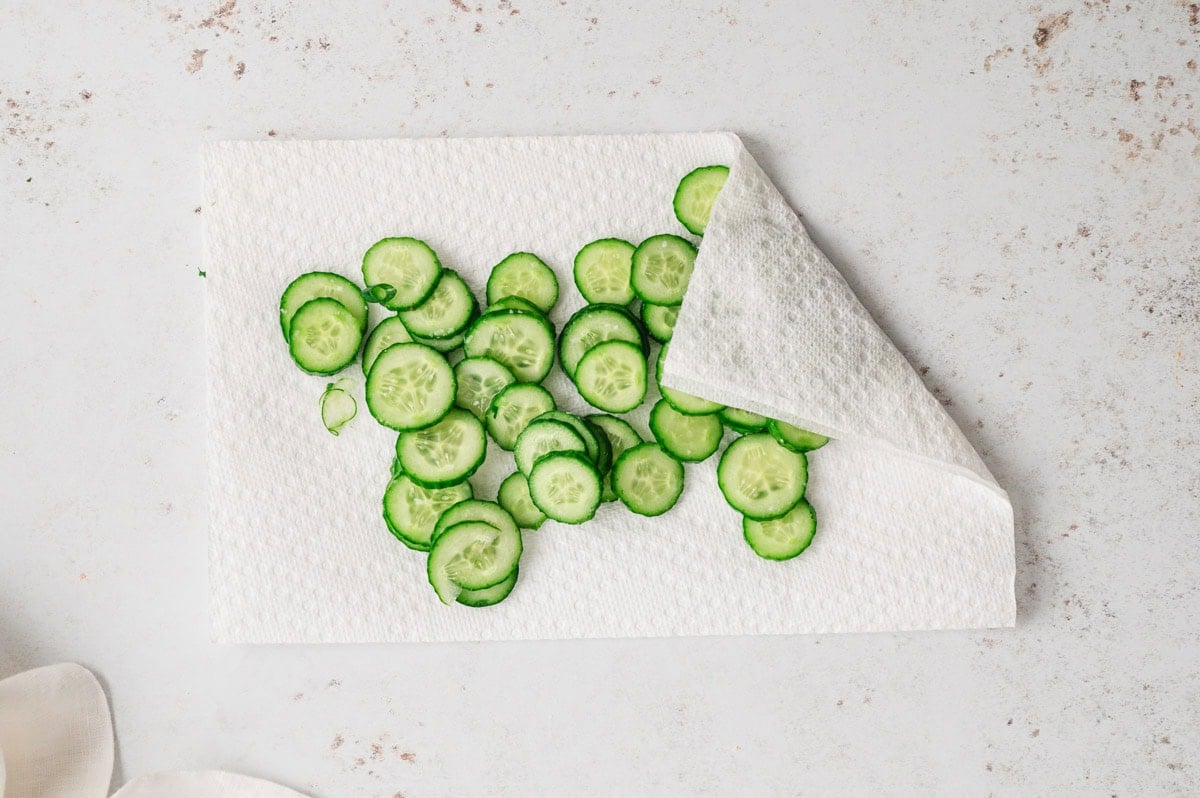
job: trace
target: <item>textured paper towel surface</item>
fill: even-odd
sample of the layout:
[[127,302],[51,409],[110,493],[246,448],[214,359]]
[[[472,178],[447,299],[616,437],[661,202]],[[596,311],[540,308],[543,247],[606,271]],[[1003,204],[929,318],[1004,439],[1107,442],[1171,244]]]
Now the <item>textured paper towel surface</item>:
[[[217,143],[205,149],[206,235],[210,377],[211,590],[214,633],[219,640],[241,642],[452,640],[817,632],[1000,626],[1014,622],[1012,509],[965,440],[846,288],[733,135],[688,135],[469,140]],[[667,365],[668,383],[841,435],[811,457],[809,497],[819,516],[819,533],[809,552],[786,564],[756,557],[742,541],[740,519],[715,487],[715,460],[687,466],[684,496],[672,512],[654,520],[632,515],[618,503],[603,505],[594,521],[577,528],[550,523],[526,537],[520,584],[507,601],[487,610],[440,606],[424,578],[424,558],[394,541],[379,516],[395,435],[375,424],[361,405],[361,373],[353,366],[361,415],[335,439],[321,427],[317,404],[326,380],[302,374],[289,359],[276,321],[279,294],[295,275],[319,268],[360,280],[361,252],[385,234],[423,237],[481,296],[490,267],[512,250],[533,250],[555,268],[562,288],[555,323],[584,304],[571,279],[572,256],[586,242],[611,235],[636,242],[659,232],[683,233],[670,208],[678,177],[707,163],[728,163],[734,168],[707,233]],[[512,459],[494,448],[474,482],[477,495],[492,498]],[[567,409],[586,409],[557,368],[546,384]],[[720,379],[685,385],[694,368],[721,369]],[[633,422],[648,438],[644,409]],[[776,314],[763,328],[748,319]]]

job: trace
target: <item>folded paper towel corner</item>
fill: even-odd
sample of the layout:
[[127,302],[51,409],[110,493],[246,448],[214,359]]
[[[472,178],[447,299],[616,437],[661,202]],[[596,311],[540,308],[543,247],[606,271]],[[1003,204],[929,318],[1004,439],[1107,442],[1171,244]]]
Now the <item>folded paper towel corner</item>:
[[[205,147],[211,500],[210,573],[214,637],[240,643],[409,641],[849,632],[1013,626],[1015,620],[1013,515],[1010,503],[970,444],[808,236],[803,225],[734,134],[702,133],[664,135],[357,141],[217,142]],[[551,319],[560,324],[582,301],[572,285],[570,264],[581,245],[607,235],[637,241],[661,232],[681,233],[670,199],[682,174],[712,162],[732,167],[704,235],[664,370],[665,385],[824,433],[836,440],[811,456],[809,497],[820,519],[812,548],[786,564],[763,561],[744,546],[739,517],[720,497],[712,462],[688,466],[685,494],[671,514],[647,520],[610,503],[583,528],[549,524],[527,536],[519,586],[506,602],[484,610],[441,606],[425,582],[423,558],[395,542],[378,513],[395,440],[363,414],[337,438],[326,434],[315,408],[325,382],[296,371],[279,336],[276,314],[282,288],[301,272],[323,268],[355,279],[364,249],[387,234],[425,238],[478,292],[493,265],[512,250],[533,250],[556,269],[564,294]],[[488,496],[511,466],[493,454],[475,478],[477,495]],[[564,378],[556,373],[548,384],[569,410],[585,409]]]

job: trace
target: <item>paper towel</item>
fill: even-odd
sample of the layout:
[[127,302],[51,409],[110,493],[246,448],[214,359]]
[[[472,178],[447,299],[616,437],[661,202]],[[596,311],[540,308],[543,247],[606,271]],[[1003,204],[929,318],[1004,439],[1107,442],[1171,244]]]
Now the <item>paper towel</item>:
[[[1006,626],[1014,621],[1012,508],[966,440],[809,240],[800,223],[734,135],[706,134],[508,139],[215,143],[205,148],[205,241],[208,297],[211,527],[210,578],[214,635],[231,642],[352,642],[787,633]],[[302,374],[289,359],[277,324],[278,297],[291,278],[314,268],[338,272],[358,281],[361,254],[385,234],[423,237],[481,296],[490,267],[512,250],[533,250],[557,270],[562,294],[552,317],[559,326],[584,302],[571,280],[572,258],[582,244],[608,235],[636,242],[661,231],[682,234],[670,202],[680,176],[709,162],[733,167],[703,241],[665,371],[667,384],[838,437],[811,457],[809,497],[819,515],[818,537],[802,557],[780,564],[759,559],[743,542],[739,515],[726,505],[715,483],[716,458],[686,467],[686,489],[676,509],[658,519],[641,518],[617,503],[602,505],[595,520],[576,528],[550,522],[526,536],[520,583],[506,602],[485,610],[440,605],[425,580],[424,557],[403,547],[387,531],[379,514],[395,435],[375,424],[361,405],[361,374],[352,365],[361,415],[334,438],[321,426],[318,403],[327,380]],[[494,447],[473,483],[487,499],[513,464]],[[587,409],[557,368],[547,384],[566,409]],[[634,424],[648,438],[644,408]]]

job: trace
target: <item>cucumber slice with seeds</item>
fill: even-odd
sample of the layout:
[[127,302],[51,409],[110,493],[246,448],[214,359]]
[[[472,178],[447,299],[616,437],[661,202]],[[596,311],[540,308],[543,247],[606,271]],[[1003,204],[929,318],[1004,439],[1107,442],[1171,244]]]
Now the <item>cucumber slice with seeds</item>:
[[747,517],[743,517],[743,530],[745,540],[756,554],[766,559],[781,561],[796,557],[810,546],[816,530],[816,518],[812,506],[802,498],[792,509],[779,518],[768,520],[754,520]]
[[645,356],[639,347],[624,341],[607,341],[591,348],[579,362],[574,376],[580,395],[593,406],[601,410],[619,413],[628,412],[638,407],[644,399],[647,388],[647,366]]
[[486,454],[486,437],[483,424],[468,411],[453,407],[441,420],[425,428],[401,433],[396,444],[396,455],[406,475],[419,484],[428,488],[446,487],[462,481],[475,472],[482,463]]
[[770,419],[767,423],[768,430],[775,439],[782,445],[794,451],[801,452],[816,450],[828,443],[830,439],[825,436],[805,430],[775,419]]
[[559,286],[554,272],[537,256],[528,252],[516,252],[507,256],[491,270],[486,289],[487,301],[489,305],[505,297],[513,296],[523,298],[536,306],[544,313],[549,313],[556,303],[559,295]]
[[395,291],[382,305],[392,310],[406,310],[418,306],[434,291],[442,270],[441,264],[435,252],[423,241],[409,237],[393,237],[380,240],[369,248],[363,257],[362,272],[367,288],[379,285],[389,286]]
[[482,421],[493,398],[504,388],[516,382],[516,378],[504,365],[489,357],[468,357],[456,364],[454,368],[457,384],[456,405],[471,412]]
[[683,177],[678,186],[673,203],[676,217],[687,230],[696,235],[702,235],[709,220],[712,208],[718,194],[723,187],[729,174],[729,168],[720,164],[697,168]]
[[659,516],[674,506],[682,492],[684,483],[684,469],[680,462],[672,457],[657,444],[648,442],[631,447],[622,453],[615,463],[612,474],[613,489],[624,504],[633,512],[645,516]]
[[292,317],[290,327],[289,350],[292,358],[300,368],[309,373],[326,375],[338,372],[355,359],[362,341],[362,330],[354,314],[338,301],[330,298],[320,298],[307,301]]
[[663,365],[667,355],[669,344],[664,344],[660,351],[656,364],[655,377],[661,396],[674,408],[681,413],[689,415],[703,415],[716,413],[723,409],[724,405],[670,388],[662,384],[662,377]]
[[664,234],[645,239],[637,248],[633,256],[631,275],[631,284],[637,296],[645,302],[666,306],[677,306],[681,304],[689,282],[697,253],[696,248],[686,240],[676,235]]
[[290,325],[295,313],[307,302],[320,298],[330,298],[342,304],[357,320],[360,332],[365,332],[368,317],[366,304],[357,285],[343,276],[334,273],[317,271],[306,273],[293,280],[283,292],[280,303],[280,322],[285,340],[290,338]]
[[768,520],[782,516],[790,510],[803,498],[807,481],[807,462],[804,454],[792,451],[779,444],[769,433],[754,433],[737,439],[723,453],[718,466],[718,484],[728,503],[737,511],[754,520]]
[[514,458],[519,471],[528,476],[537,460],[551,452],[570,451],[580,452],[586,454],[587,449],[583,440],[573,427],[565,423],[551,419],[535,419],[519,434],[514,451]]
[[574,279],[579,290],[587,302],[626,305],[635,298],[630,281],[633,254],[635,247],[630,242],[614,238],[607,238],[591,242],[583,247],[575,256],[573,269]]
[[648,347],[643,333],[634,318],[625,308],[610,304],[595,304],[586,306],[573,315],[566,324],[559,339],[559,360],[564,371],[573,379],[578,363],[589,350],[601,343],[613,340],[621,340],[640,346],[646,354]]
[[643,302],[641,309],[641,317],[644,325],[650,336],[661,343],[666,343],[671,339],[680,308],[676,306],[661,306]]
[[520,434],[533,419],[556,408],[553,396],[542,386],[530,383],[515,383],[508,386],[495,396],[488,410],[485,420],[487,431],[499,446],[506,451],[512,451]]
[[539,383],[549,372],[554,360],[554,332],[548,321],[540,314],[511,310],[498,310],[482,315],[471,327],[466,335],[464,350],[468,357],[485,356],[491,357],[506,366],[520,382]]
[[[610,444],[613,465],[624,451],[644,441],[636,430],[624,420],[610,415],[596,414],[587,417],[585,420],[602,431]],[[612,467],[603,475],[603,495],[602,500],[606,502],[613,501],[618,498],[612,487]]]
[[400,312],[399,317],[412,335],[424,338],[446,339],[464,331],[476,314],[478,307],[470,288],[455,271],[444,268],[433,291],[421,304],[410,310]]
[[510,595],[518,579],[519,568],[514,568],[513,572],[503,581],[494,586],[478,590],[462,590],[456,599],[459,604],[470,607],[477,608],[492,606],[501,602]]
[[732,407],[725,407],[719,411],[720,420],[732,430],[742,434],[761,431],[766,429],[768,420],[765,416]]
[[484,522],[469,521],[457,524],[445,530],[433,543],[427,563],[427,575],[442,603],[450,604],[465,590],[480,590],[500,584],[516,570],[522,550],[520,531],[500,530]]
[[413,340],[409,332],[399,317],[395,316],[390,316],[375,326],[369,335],[363,348],[361,359],[364,376],[368,373],[378,355],[390,346],[399,343],[407,343]]
[[584,442],[587,456],[593,463],[597,463],[601,456],[601,446],[594,429],[586,423],[580,417],[568,412],[556,410],[551,410],[540,415],[536,420],[543,420],[552,419],[569,425],[576,431]]
[[528,478],[530,496],[536,506],[551,519],[568,524],[580,524],[593,518],[600,503],[602,489],[600,477],[593,463],[583,454],[576,452],[556,452],[545,455],[534,464]]
[[528,481],[525,475],[519,472],[515,472],[507,477],[501,484],[498,491],[498,503],[508,511],[519,526],[524,529],[535,530],[539,528],[546,519],[545,514],[534,504],[530,496]]
[[481,521],[501,530],[506,530],[516,533],[518,529],[517,524],[509,512],[497,503],[478,499],[471,498],[462,501],[444,510],[438,519],[431,536],[431,540],[435,541],[445,530],[459,523],[470,521]]
[[664,400],[659,400],[652,409],[649,424],[655,437],[663,448],[675,458],[688,462],[698,462],[707,459],[719,448],[725,429],[716,415],[688,415],[680,413]]
[[420,551],[428,551],[437,519],[448,508],[472,497],[472,487],[466,482],[439,489],[424,488],[406,476],[400,475],[393,478],[389,483],[383,497],[383,515],[389,530],[408,547]]
[[401,343],[389,347],[378,356],[367,377],[365,393],[368,408],[377,421],[387,427],[400,431],[419,429],[437,422],[448,413],[453,406],[456,390],[454,373],[444,356],[430,347],[417,343]]

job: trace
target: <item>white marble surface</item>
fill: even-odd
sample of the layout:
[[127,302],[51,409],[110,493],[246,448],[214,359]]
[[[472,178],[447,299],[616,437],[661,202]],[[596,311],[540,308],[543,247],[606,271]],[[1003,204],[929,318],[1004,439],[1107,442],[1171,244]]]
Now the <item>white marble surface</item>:
[[[118,780],[157,769],[223,767],[273,779],[317,796],[824,794],[1168,795],[1200,792],[1200,445],[1200,10],[1186,2],[938,3],[605,3],[565,0],[351,4],[217,0],[199,4],[9,0],[0,7],[0,278],[6,300],[0,334],[0,536],[0,675],[69,658],[97,670],[111,694],[118,738]],[[207,643],[203,352],[198,143],[215,138],[432,136],[715,129],[740,131],[862,298],[967,432],[1016,505],[1019,614],[1016,631],[856,636],[302,648],[232,648]]]

